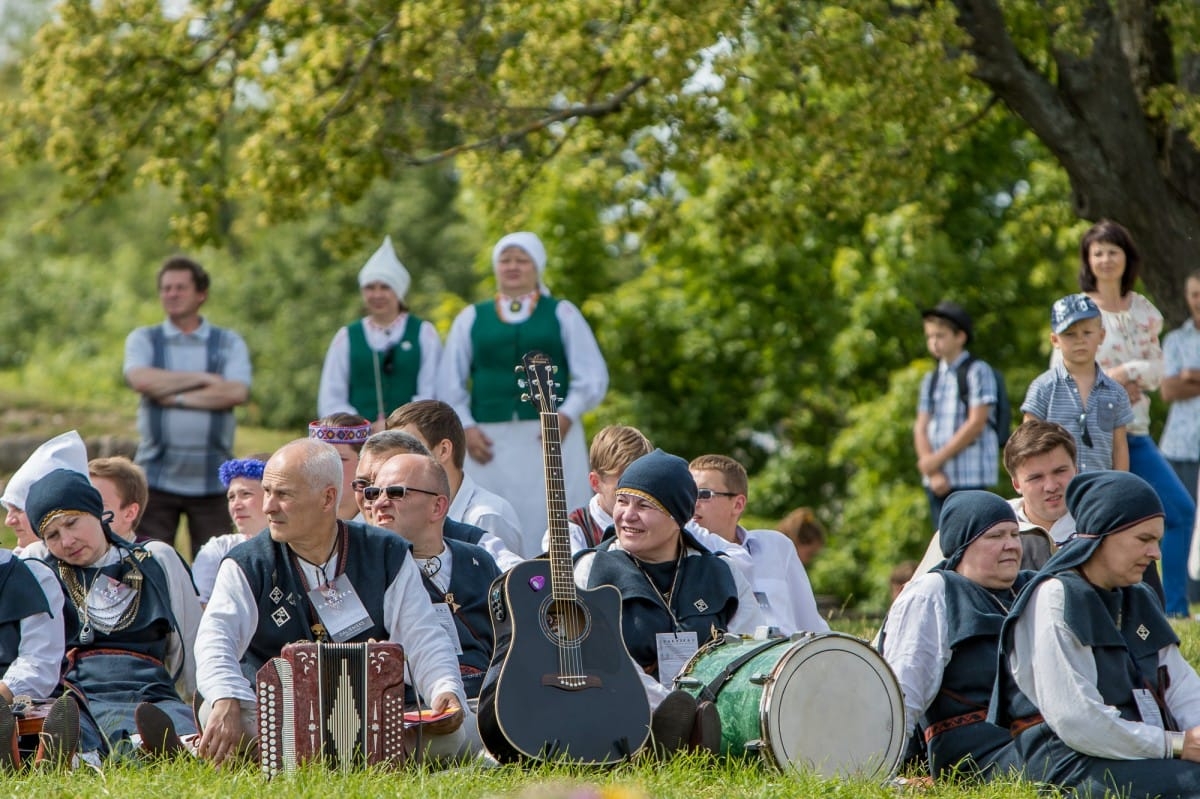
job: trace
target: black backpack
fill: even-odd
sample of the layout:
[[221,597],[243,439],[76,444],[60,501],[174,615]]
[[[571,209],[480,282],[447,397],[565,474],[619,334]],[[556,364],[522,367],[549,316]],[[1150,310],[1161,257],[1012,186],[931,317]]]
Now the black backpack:
[[[991,364],[984,363],[992,371],[997,390],[997,398],[988,422],[997,434],[999,448],[1002,451],[1012,431],[1011,407],[1004,378]],[[964,414],[969,412],[968,402],[969,394],[967,375],[971,365],[979,359],[969,354],[956,369],[959,401],[963,404]],[[936,396],[939,370],[933,369],[929,392],[931,399]]]

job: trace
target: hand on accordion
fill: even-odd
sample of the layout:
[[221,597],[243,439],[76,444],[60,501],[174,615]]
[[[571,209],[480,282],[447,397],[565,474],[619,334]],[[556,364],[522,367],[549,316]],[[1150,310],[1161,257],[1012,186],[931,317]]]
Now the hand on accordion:
[[465,716],[458,696],[453,692],[445,692],[436,696],[432,704],[432,713],[439,714],[448,712],[453,714],[438,721],[431,723],[425,727],[425,733],[433,735],[444,735],[454,732],[462,725]]

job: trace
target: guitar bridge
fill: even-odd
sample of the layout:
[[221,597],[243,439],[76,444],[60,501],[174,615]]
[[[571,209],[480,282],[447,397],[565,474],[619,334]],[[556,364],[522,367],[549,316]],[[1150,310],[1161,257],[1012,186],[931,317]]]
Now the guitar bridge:
[[557,674],[543,674],[541,684],[545,687],[550,687],[568,691],[574,691],[602,687],[603,683],[599,677],[594,675],[574,675],[568,676]]

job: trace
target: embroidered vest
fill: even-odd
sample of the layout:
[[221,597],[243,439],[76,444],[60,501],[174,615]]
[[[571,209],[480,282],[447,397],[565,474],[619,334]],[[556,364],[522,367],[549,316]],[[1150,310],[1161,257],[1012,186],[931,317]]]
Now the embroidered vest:
[[402,338],[388,350],[378,354],[380,366],[379,376],[383,407],[379,409],[379,396],[376,391],[375,355],[366,341],[363,319],[347,325],[349,346],[349,401],[360,415],[371,421],[381,415],[385,417],[394,409],[411,401],[417,390],[417,379],[421,363],[421,349],[419,335],[422,320],[409,312]]
[[477,422],[506,422],[514,419],[533,420],[538,418],[537,410],[530,402],[521,402],[521,392],[514,371],[524,354],[532,350],[539,350],[547,354],[558,368],[555,379],[558,384],[558,396],[566,397],[569,386],[569,369],[556,312],[557,299],[542,295],[529,319],[517,324],[509,324],[502,321],[497,313],[494,300],[475,304],[476,317],[470,333],[472,347],[471,380],[471,414]]
[[[634,660],[652,675],[657,673],[657,648],[655,634],[675,631],[670,614],[650,581],[628,553],[612,547],[616,539],[608,539],[596,548],[588,582],[588,588],[611,584],[620,590],[622,600],[622,631],[626,646]],[[679,623],[678,631],[695,631],[701,645],[710,639],[713,629],[724,632],[738,608],[738,590],[732,572],[722,556],[709,552],[684,533],[684,545],[690,550],[684,558],[670,600],[670,607]],[[592,552],[587,549],[576,556]]]
[[[226,557],[233,560],[243,572],[258,606],[258,627],[242,659],[244,673],[253,674],[271,657],[277,657],[286,643],[317,640],[312,626],[320,621],[310,603],[299,572],[293,564],[291,551],[285,543],[272,541],[268,531],[263,531],[231,551]],[[339,573],[346,574],[374,624],[350,641],[389,640],[390,632],[384,625],[383,601],[385,592],[394,580],[410,550],[410,545],[394,533],[357,522],[339,522],[345,557],[338,565]]]

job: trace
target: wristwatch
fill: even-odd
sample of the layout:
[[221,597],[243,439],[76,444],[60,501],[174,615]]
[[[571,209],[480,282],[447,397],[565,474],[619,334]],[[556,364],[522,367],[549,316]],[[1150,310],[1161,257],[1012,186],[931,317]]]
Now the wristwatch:
[[174,403],[177,408],[184,408],[183,393],[177,393],[174,398]]

